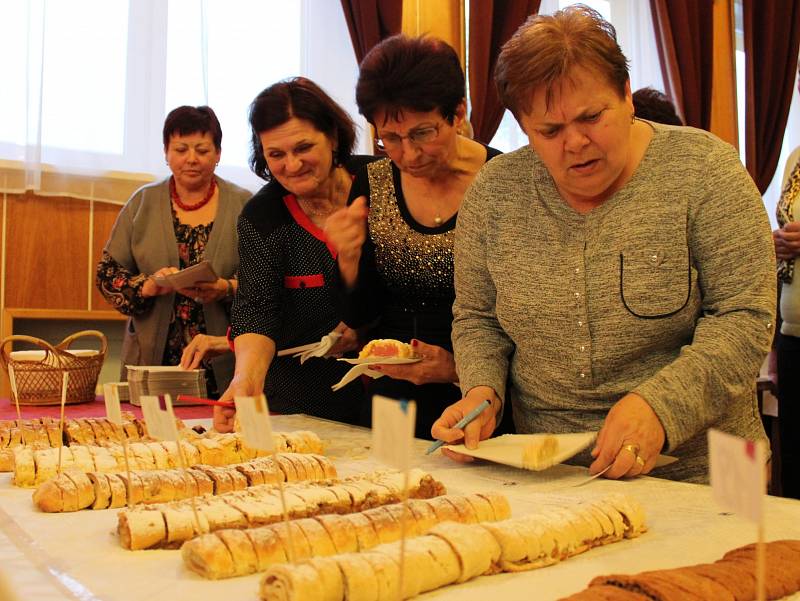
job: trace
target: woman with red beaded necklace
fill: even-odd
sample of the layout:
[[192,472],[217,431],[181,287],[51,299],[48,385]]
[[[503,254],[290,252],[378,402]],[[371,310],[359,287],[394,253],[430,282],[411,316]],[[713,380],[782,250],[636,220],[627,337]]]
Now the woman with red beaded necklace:
[[[122,313],[130,316],[122,350],[123,379],[126,365],[179,365],[184,348],[196,336],[210,339],[224,335],[229,324],[230,306],[237,287],[236,273],[238,269],[236,220],[243,205],[252,196],[249,192],[217,177],[214,172],[221,155],[221,128],[213,111],[208,107],[183,106],[172,110],[165,120],[163,136],[166,161],[172,174],[168,179],[139,188],[120,212],[97,269],[97,286],[108,302]],[[176,272],[206,259],[219,276],[215,281],[177,290],[159,286],[153,277]],[[225,389],[232,373],[232,359],[226,353],[206,361],[209,394]]]

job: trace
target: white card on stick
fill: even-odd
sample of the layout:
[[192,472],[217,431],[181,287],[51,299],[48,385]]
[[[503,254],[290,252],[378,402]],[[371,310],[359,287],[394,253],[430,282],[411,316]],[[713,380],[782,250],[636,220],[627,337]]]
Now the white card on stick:
[[722,507],[755,522],[760,522],[763,515],[763,500],[766,490],[765,458],[766,454],[764,441],[751,441],[710,428],[708,433],[709,449],[710,481],[714,500]]
[[149,435],[159,440],[170,440],[179,441],[179,436],[171,400],[170,395],[156,396],[152,396],[144,395],[140,397],[141,406],[147,429]]
[[271,452],[275,451],[268,406],[265,396],[261,394],[260,396],[235,397],[234,401],[241,430],[246,445],[252,448]]
[[372,401],[372,447],[375,458],[389,466],[402,471],[408,470],[410,466],[415,427],[416,411],[415,401],[395,400],[375,394]]
[[118,383],[105,383],[103,387],[104,398],[106,414],[107,419],[112,423],[119,425],[123,425],[123,420],[121,410],[118,387]]

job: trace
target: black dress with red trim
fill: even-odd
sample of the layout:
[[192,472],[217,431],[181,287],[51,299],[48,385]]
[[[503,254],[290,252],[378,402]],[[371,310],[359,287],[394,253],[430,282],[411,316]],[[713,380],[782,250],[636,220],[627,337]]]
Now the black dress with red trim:
[[[429,344],[440,346],[451,352],[452,306],[455,296],[453,276],[453,249],[456,215],[434,227],[428,227],[416,221],[408,210],[401,186],[400,171],[388,158],[366,165],[357,175],[350,193],[350,201],[364,195],[369,203],[368,236],[363,248],[357,283],[350,291],[339,291],[346,324],[359,328],[371,323],[376,324],[369,334],[371,338],[392,338],[407,342],[415,338]],[[449,383],[415,385],[410,382],[383,377],[370,383],[370,394],[417,401],[416,437],[430,439],[431,426],[447,406],[461,398],[459,387]],[[371,421],[371,403],[365,403],[362,409],[361,424],[368,425]],[[486,161],[501,153],[495,149],[486,146]]]
[[[260,334],[273,340],[278,350],[316,342],[335,328],[342,320],[335,288],[338,272],[334,250],[327,242],[323,233],[301,210],[294,196],[274,181],[262,188],[244,207],[238,222],[240,264],[238,290],[232,309],[230,338],[247,333]],[[302,413],[348,423],[357,423],[360,407],[365,401],[363,385],[357,380],[335,392],[330,387],[340,380],[351,366],[333,359],[311,358],[301,365],[298,358],[276,356],[270,365],[264,389],[271,410],[280,413]],[[355,156],[345,166],[352,174],[375,157]]]

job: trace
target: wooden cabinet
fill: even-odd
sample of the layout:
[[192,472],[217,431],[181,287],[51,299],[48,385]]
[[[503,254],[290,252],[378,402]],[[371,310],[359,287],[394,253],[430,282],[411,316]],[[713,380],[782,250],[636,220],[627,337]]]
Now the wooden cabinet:
[[[75,325],[73,330],[90,329],[121,331],[125,317],[110,307],[96,289],[94,282],[95,268],[121,206],[118,202],[110,202],[62,196],[39,196],[31,192],[2,194],[2,227],[0,231],[0,247],[2,254],[0,269],[0,339],[13,334],[29,333],[18,328],[26,324],[37,323],[35,335],[42,337],[42,323],[59,320],[62,330],[64,319]],[[8,383],[4,373],[0,381],[0,398],[9,398]],[[47,336],[49,342],[59,341]]]

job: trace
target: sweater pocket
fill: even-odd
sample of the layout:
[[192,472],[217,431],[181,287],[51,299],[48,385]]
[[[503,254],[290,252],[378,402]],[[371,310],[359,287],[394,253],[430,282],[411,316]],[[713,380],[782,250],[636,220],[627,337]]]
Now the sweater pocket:
[[656,319],[669,317],[678,313],[688,305],[691,293],[693,277],[689,250],[685,247],[655,248],[621,251],[619,258],[619,281],[620,299],[626,310],[636,317],[644,319]]

